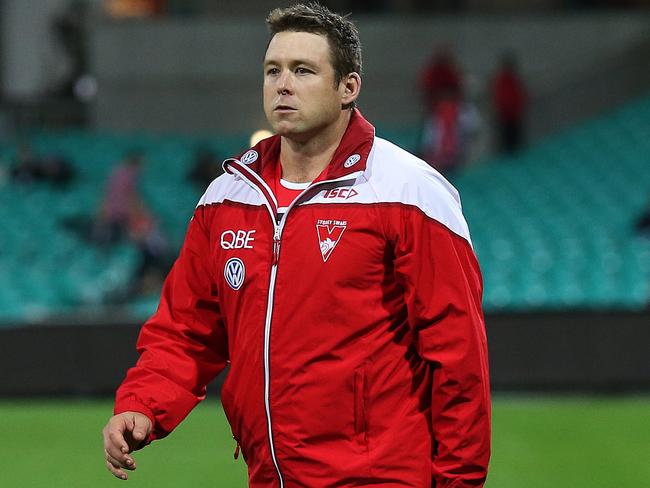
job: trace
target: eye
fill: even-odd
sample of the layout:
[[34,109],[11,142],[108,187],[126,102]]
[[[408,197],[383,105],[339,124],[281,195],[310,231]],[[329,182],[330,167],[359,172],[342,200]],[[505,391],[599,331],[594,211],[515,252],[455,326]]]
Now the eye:
[[315,73],[313,72],[314,71],[304,67],[297,67],[295,71],[297,75],[298,74],[303,75],[307,74],[311,74]]
[[267,69],[266,74],[269,75],[275,75],[279,73],[279,69],[276,67],[271,67]]

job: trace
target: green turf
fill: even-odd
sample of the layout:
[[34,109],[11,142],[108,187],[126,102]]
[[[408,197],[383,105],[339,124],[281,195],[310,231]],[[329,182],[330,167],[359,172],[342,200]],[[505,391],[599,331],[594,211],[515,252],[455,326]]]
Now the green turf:
[[587,399],[555,400],[531,399],[499,399],[494,402],[493,421],[493,450],[489,482],[485,485],[491,488],[559,488],[613,488],[650,486],[650,397],[626,399]]
[[[199,406],[168,439],[155,443],[136,455],[138,469],[126,483],[113,478],[104,467],[102,456],[101,429],[112,409],[108,401],[0,401],[0,486],[5,487],[147,487],[158,488],[183,486],[221,488],[246,487],[246,469],[242,459],[233,461],[234,445],[220,407],[215,401]],[[494,402],[493,425],[493,454],[488,488],[578,488],[649,487],[650,473],[650,398],[605,399],[517,398],[497,397]]]
[[129,480],[125,482],[113,477],[104,466],[101,431],[112,410],[111,402],[79,401],[0,402],[0,487],[94,488],[123,486],[127,488],[203,487],[218,488],[246,487],[246,467],[241,456],[236,462],[233,457],[235,445],[220,404],[208,401],[194,410],[175,432],[165,439],[154,443],[136,454],[137,470],[129,474]]

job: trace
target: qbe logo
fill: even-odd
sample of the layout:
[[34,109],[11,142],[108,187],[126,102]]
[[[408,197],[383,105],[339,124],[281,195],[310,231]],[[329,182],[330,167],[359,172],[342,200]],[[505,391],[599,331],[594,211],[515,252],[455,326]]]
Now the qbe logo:
[[224,276],[229,286],[236,291],[239,290],[244,282],[245,276],[245,268],[244,264],[241,259],[234,257],[228,260],[225,265],[224,270]]
[[222,248],[227,250],[232,249],[253,249],[253,244],[255,240],[254,235],[257,230],[251,230],[247,231],[243,230],[237,230],[236,232],[232,230],[226,230],[221,234],[220,243]]

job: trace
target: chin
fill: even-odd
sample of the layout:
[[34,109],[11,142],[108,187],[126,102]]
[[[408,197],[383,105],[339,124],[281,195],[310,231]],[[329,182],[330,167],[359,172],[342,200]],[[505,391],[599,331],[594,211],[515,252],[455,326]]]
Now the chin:
[[299,134],[301,131],[294,124],[290,124],[282,122],[277,124],[273,127],[274,129],[274,133],[281,136],[288,136],[294,134]]

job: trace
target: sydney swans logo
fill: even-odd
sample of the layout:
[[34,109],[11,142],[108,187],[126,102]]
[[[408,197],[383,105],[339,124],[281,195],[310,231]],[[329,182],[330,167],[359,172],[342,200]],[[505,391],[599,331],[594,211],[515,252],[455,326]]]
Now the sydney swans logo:
[[347,221],[329,220],[318,220],[316,225],[321,253],[324,263],[328,260],[334,250],[347,226]]

